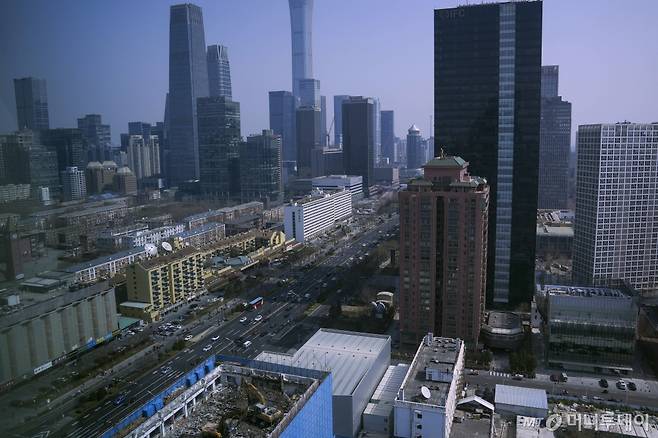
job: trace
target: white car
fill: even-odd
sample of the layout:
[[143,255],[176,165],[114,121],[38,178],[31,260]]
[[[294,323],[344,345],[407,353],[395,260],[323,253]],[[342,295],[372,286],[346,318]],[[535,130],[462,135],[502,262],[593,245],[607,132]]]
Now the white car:
[[186,341],[190,341],[193,337],[193,335],[192,334],[188,334],[188,335],[184,337],[185,342]]
[[210,351],[212,349],[212,345],[208,345],[204,347],[203,350],[205,352]]
[[220,336],[218,335],[216,336],[215,336],[211,338],[213,340],[211,341],[216,341],[220,339]]
[[260,315],[258,315],[254,318],[254,322],[259,322],[263,319],[262,315],[258,314]]
[[244,323],[248,321],[246,320],[249,319],[245,316],[244,316],[240,318],[239,321],[240,323]]

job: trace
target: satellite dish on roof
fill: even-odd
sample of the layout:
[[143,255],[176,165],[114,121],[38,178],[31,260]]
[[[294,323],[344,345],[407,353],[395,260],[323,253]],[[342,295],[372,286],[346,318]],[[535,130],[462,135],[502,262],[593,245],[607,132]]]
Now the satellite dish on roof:
[[166,242],[162,242],[161,246],[165,251],[169,252],[173,251],[173,249],[170,243]]
[[431,393],[429,388],[425,386],[422,386],[421,389],[421,393],[424,398],[428,400],[431,398]]
[[147,243],[144,247],[147,256],[156,256],[158,252],[157,250],[157,246],[151,243]]

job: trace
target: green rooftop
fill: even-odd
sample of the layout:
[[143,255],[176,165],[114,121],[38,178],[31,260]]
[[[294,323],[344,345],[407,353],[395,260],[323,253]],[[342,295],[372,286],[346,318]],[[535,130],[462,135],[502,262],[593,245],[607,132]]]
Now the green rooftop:
[[440,157],[435,157],[425,164],[423,167],[435,167],[462,168],[466,166],[467,162],[460,157],[456,156],[444,156]]

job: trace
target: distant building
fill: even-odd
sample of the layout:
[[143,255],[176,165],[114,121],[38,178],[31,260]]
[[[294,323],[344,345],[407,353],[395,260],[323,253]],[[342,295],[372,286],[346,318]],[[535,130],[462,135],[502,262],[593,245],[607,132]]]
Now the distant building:
[[137,247],[110,255],[101,257],[87,262],[64,269],[65,272],[73,275],[75,281],[79,283],[88,283],[96,281],[102,278],[106,279],[110,279],[118,273],[123,272],[128,266],[147,255],[143,247]]
[[203,225],[210,222],[224,222],[236,219],[245,215],[263,215],[264,203],[257,201],[250,202],[230,207],[226,207],[214,210],[210,210],[185,217],[182,221],[189,230]]
[[378,98],[373,98],[373,116],[372,129],[374,155],[374,162],[379,165],[381,158],[381,129],[380,102]]
[[111,159],[110,153],[111,143],[111,134],[110,125],[102,123],[101,115],[97,114],[88,114],[83,117],[77,119],[77,127],[81,130],[84,143],[89,155],[89,160],[103,161]]
[[207,49],[207,65],[208,71],[209,97],[225,97],[232,101],[232,90],[230,66],[227,47],[222,45],[210,45]]
[[323,147],[329,146],[328,142],[329,143],[327,127],[327,113],[326,100],[326,96],[321,96],[320,100],[321,118],[321,130],[322,140],[321,142]]
[[412,169],[419,168],[425,164],[425,155],[423,151],[423,146],[422,144],[423,140],[421,136],[420,131],[414,123],[408,130],[406,145],[407,159],[407,168]]
[[299,80],[299,92],[300,106],[317,107],[319,110],[321,106],[320,81],[316,79],[308,78],[303,78]]
[[281,137],[275,134],[270,130],[263,130],[261,135],[252,135],[247,137],[247,141],[240,143],[240,180],[241,198],[242,202],[260,201],[269,207],[280,204],[283,200],[283,188],[281,174]]
[[318,189],[324,191],[349,190],[352,195],[352,202],[361,199],[363,196],[363,185],[361,176],[339,175],[326,175],[328,176],[323,176],[312,178],[311,183],[313,189]]
[[168,150],[168,160],[170,167],[167,173],[172,187],[184,181],[200,178],[200,166],[197,114],[197,99],[209,96],[207,57],[202,9],[194,4],[187,3],[170,6],[169,48],[169,89],[167,100],[165,120],[168,135],[167,140],[170,146]]
[[449,438],[457,401],[461,394],[463,382],[464,360],[464,343],[458,339],[436,337],[429,332],[422,340],[394,401],[394,436],[404,438],[432,437],[437,438]]
[[86,199],[86,187],[85,172],[75,167],[68,167],[63,171],[61,173],[62,191],[63,199],[67,201]]
[[627,374],[633,371],[638,314],[638,303],[633,291],[625,287],[615,288],[601,288],[569,286],[546,285],[537,291],[547,298],[547,332],[548,342],[546,352],[549,366],[575,370],[614,374],[620,371]]
[[374,174],[373,181],[375,184],[389,186],[393,188],[398,188],[400,185],[400,167],[385,167],[383,168],[374,168]]
[[571,137],[571,103],[563,100],[558,94],[558,74],[559,68],[558,65],[542,66],[541,111],[539,161],[539,177],[538,209],[566,209],[569,191],[566,186],[568,179]]
[[133,172],[138,180],[162,174],[160,168],[160,151],[159,138],[155,136],[130,135],[127,150],[128,166]]
[[116,192],[122,195],[136,195],[138,191],[137,186],[137,179],[136,177],[129,168],[124,166],[124,167],[119,168],[113,178],[114,185]]
[[224,97],[199,98],[197,103],[199,155],[200,159],[200,177],[201,191],[205,194],[221,200],[240,199],[240,189],[239,144],[241,140],[240,125],[240,104]]
[[49,298],[22,305],[21,311],[5,315],[0,318],[0,382],[3,383],[38,374],[65,360],[71,354],[84,351],[112,338],[112,334],[118,327],[114,288],[104,282],[76,290],[59,290]]
[[168,239],[185,231],[185,228],[183,224],[175,224],[147,230],[139,230],[129,233],[123,237],[123,245],[128,248],[141,247],[147,244],[158,244]]
[[574,279],[578,284],[602,286],[615,284],[616,280],[625,280],[642,293],[658,293],[658,218],[655,213],[658,208],[658,192],[656,184],[658,173],[656,162],[658,155],[658,123],[638,124],[625,122],[614,124],[580,125],[577,133],[578,169],[573,259]]
[[290,91],[269,91],[269,118],[270,128],[275,135],[280,135],[282,140],[282,160],[288,162],[297,160],[296,135],[296,99]]
[[390,365],[381,380],[365,409],[362,416],[363,424],[362,436],[365,437],[372,435],[378,437],[391,437],[393,433],[394,423],[394,402],[401,387],[409,368],[409,364],[399,364],[397,365]]
[[343,142],[342,127],[342,108],[343,102],[349,99],[350,95],[335,95],[334,98],[334,146],[338,148],[338,147],[342,147]]
[[88,162],[88,153],[82,135],[82,131],[78,129],[59,128],[59,129],[42,130],[40,134],[41,141],[47,149],[56,153],[58,171],[62,172],[68,167],[74,166],[84,170]]
[[327,149],[329,148],[323,150],[322,157],[323,155],[323,173],[328,174],[344,174],[343,150],[339,149]]
[[14,87],[16,103],[17,123],[17,127],[19,131],[28,129],[33,130],[45,130],[49,129],[49,124],[48,101],[46,80],[30,77],[24,77],[26,78],[14,79]]
[[317,166],[313,166],[313,160],[314,154],[322,151],[321,112],[320,107],[303,106],[296,109],[296,135],[297,155],[296,159],[297,167],[297,176],[300,178],[305,178],[317,176],[314,171]]
[[373,99],[359,96],[353,96],[343,102],[342,113],[343,152],[344,172],[350,175],[359,175],[363,177],[364,194],[369,197],[369,188],[372,183],[372,175],[374,171],[375,149],[375,144],[373,123],[375,119],[375,103]]
[[87,190],[88,194],[99,194],[104,192],[113,190],[114,184],[114,178],[117,172],[117,165],[112,161],[105,161],[101,163],[97,161],[92,161],[87,164],[85,172],[86,172],[86,176]]
[[208,223],[187,231],[182,232],[173,236],[174,247],[181,248],[187,245],[200,248],[222,239],[226,236],[226,228],[225,224],[219,223]]
[[296,201],[284,207],[284,231],[287,237],[295,239],[299,242],[303,242],[312,237],[333,227],[336,222],[352,215],[352,196],[350,190],[340,190],[342,191],[330,192],[314,191],[311,195]]
[[518,314],[512,312],[502,311],[490,311],[485,314],[482,324],[482,339],[485,345],[491,348],[502,349],[514,351],[521,347],[525,335],[521,318]]
[[388,161],[386,164],[392,164],[397,161],[396,158],[394,124],[394,111],[390,110],[385,111],[381,111],[381,158]]
[[477,345],[485,302],[486,281],[487,227],[489,200],[489,188],[484,178],[468,175],[468,163],[459,157],[435,157],[423,167],[425,177],[410,181],[406,190],[399,193],[400,229],[400,322],[401,342],[415,344],[428,332],[463,339],[473,347]]
[[382,377],[387,370],[390,363],[391,340],[389,336],[375,334],[326,329],[321,328],[301,347],[294,354],[263,352],[256,357],[257,361],[278,365],[290,366],[303,369],[330,371],[333,379],[333,435],[338,438],[356,438],[361,428],[361,416]]
[[292,91],[294,96],[300,97],[301,93],[301,87],[300,82],[306,78],[313,78],[312,34],[313,4],[313,0],[289,0],[291,34],[292,62]]

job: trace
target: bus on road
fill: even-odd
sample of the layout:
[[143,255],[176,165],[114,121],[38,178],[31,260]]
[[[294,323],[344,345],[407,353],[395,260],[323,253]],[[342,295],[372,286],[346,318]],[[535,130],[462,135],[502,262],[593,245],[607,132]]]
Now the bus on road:
[[262,307],[263,305],[263,297],[257,297],[252,300],[248,303],[247,308],[251,310],[256,310]]

